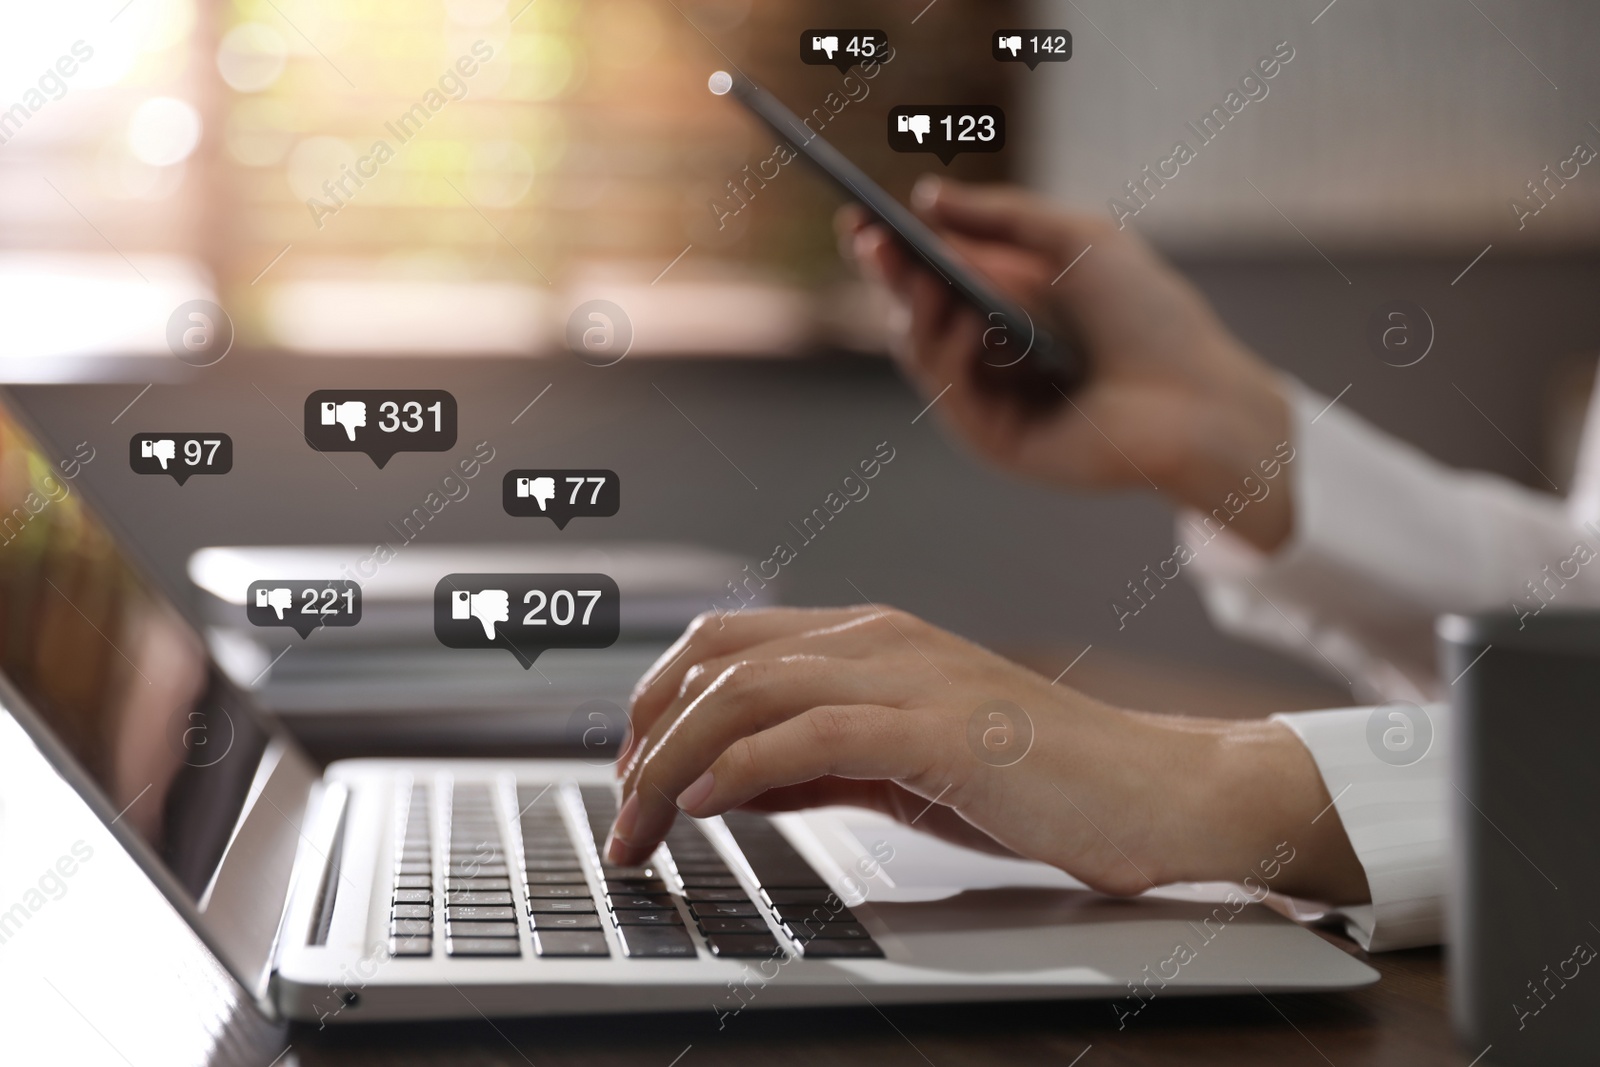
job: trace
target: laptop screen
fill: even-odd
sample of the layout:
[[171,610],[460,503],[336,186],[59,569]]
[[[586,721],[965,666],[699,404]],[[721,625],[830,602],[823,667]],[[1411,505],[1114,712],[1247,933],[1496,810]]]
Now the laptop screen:
[[114,463],[85,444],[66,458],[49,456],[0,402],[0,670],[120,814],[117,819],[143,837],[197,902],[209,883],[239,815],[267,739],[267,731],[213,667],[201,639],[162,595],[145,582],[73,482],[88,462]]

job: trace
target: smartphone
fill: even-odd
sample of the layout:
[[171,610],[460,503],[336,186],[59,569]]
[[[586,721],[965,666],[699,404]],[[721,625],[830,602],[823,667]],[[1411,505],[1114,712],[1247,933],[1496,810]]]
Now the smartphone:
[[994,368],[1025,366],[1034,378],[1044,378],[1067,391],[1080,382],[1087,368],[1080,349],[1045,329],[1022,306],[999,291],[940,236],[885,191],[859,167],[804,123],[776,97],[742,74],[717,71],[708,82],[713,94],[733,96],[892,232],[902,244],[984,316],[988,326],[984,333],[985,363]]

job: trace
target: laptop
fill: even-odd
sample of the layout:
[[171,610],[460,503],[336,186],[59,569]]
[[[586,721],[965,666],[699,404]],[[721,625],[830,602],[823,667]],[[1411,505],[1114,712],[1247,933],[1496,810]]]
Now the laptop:
[[[1133,901],[1101,898],[1050,866],[974,853],[852,808],[681,821],[646,864],[621,869],[602,862],[598,851],[617,807],[613,767],[601,760],[355,759],[317,767],[281,725],[228,680],[184,617],[143,577],[121,541],[85,498],[82,456],[46,454],[4,405],[0,409],[0,701],[232,975],[269,1016],[334,1023],[469,1016],[694,1011],[842,1004],[1106,998],[1122,1019],[1156,998],[1188,994],[1352,989],[1376,981],[1374,970],[1273,911],[1211,886],[1176,886]],[[91,464],[120,464],[120,450],[102,446]]]

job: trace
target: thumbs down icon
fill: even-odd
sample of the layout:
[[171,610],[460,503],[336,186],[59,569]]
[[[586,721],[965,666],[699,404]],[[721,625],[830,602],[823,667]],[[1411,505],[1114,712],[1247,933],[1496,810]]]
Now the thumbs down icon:
[[909,132],[913,133],[919,145],[923,143],[924,136],[928,135],[931,129],[931,121],[930,116],[923,114],[897,115],[897,131],[902,132]]
[[838,36],[833,35],[813,36],[811,43],[813,50],[824,52],[831,61],[835,53],[839,46]]
[[350,443],[355,441],[356,429],[367,425],[366,403],[362,401],[347,401],[343,402],[322,402],[320,421],[322,426],[340,425],[345,429]]
[[451,601],[451,619],[458,620],[476,618],[482,624],[487,640],[496,640],[495,624],[509,621],[509,595],[505,590],[491,589],[478,592],[453,591]]
[[275,611],[277,618],[281,621],[284,617],[284,612],[292,606],[292,594],[290,589],[286,587],[275,587],[271,588],[259,588],[255,590],[256,607],[269,607]]
[[549,501],[555,496],[555,482],[553,477],[544,476],[542,477],[517,477],[516,482],[516,493],[519,498],[534,498],[542,511],[547,510]]
[[1014,58],[1018,56],[1022,45],[1022,39],[1020,35],[1000,35],[997,40],[998,47],[1006,50],[1010,52]]
[[170,439],[158,439],[139,442],[141,458],[157,458],[162,469],[167,470],[168,462],[175,458],[175,442]]

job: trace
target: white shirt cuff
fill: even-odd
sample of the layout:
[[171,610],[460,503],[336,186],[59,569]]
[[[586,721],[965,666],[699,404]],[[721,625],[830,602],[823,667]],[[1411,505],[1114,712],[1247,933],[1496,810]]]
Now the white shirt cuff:
[[[1538,607],[1527,585],[1571,554],[1578,539],[1600,547],[1600,530],[1575,525],[1558,499],[1488,475],[1452,470],[1366,423],[1341,400],[1330,401],[1289,378],[1283,379],[1291,410],[1293,456],[1269,491],[1292,493],[1295,519],[1290,541],[1270,555],[1257,550],[1212,516],[1181,514],[1176,530],[1195,552],[1191,570],[1210,615],[1224,628],[1282,648],[1355,686],[1359,700],[1405,699],[1423,702],[1439,697],[1432,623],[1438,613],[1512,607],[1519,596]],[[1600,603],[1600,566],[1581,568],[1558,592],[1567,605]]]
[[1349,933],[1363,948],[1374,952],[1441,943],[1443,939],[1448,803],[1449,708],[1441,705],[1418,706],[1399,702],[1378,707],[1281,714],[1271,717],[1292,729],[1312,754],[1354,850],[1366,874],[1371,896],[1370,904],[1340,909]]

